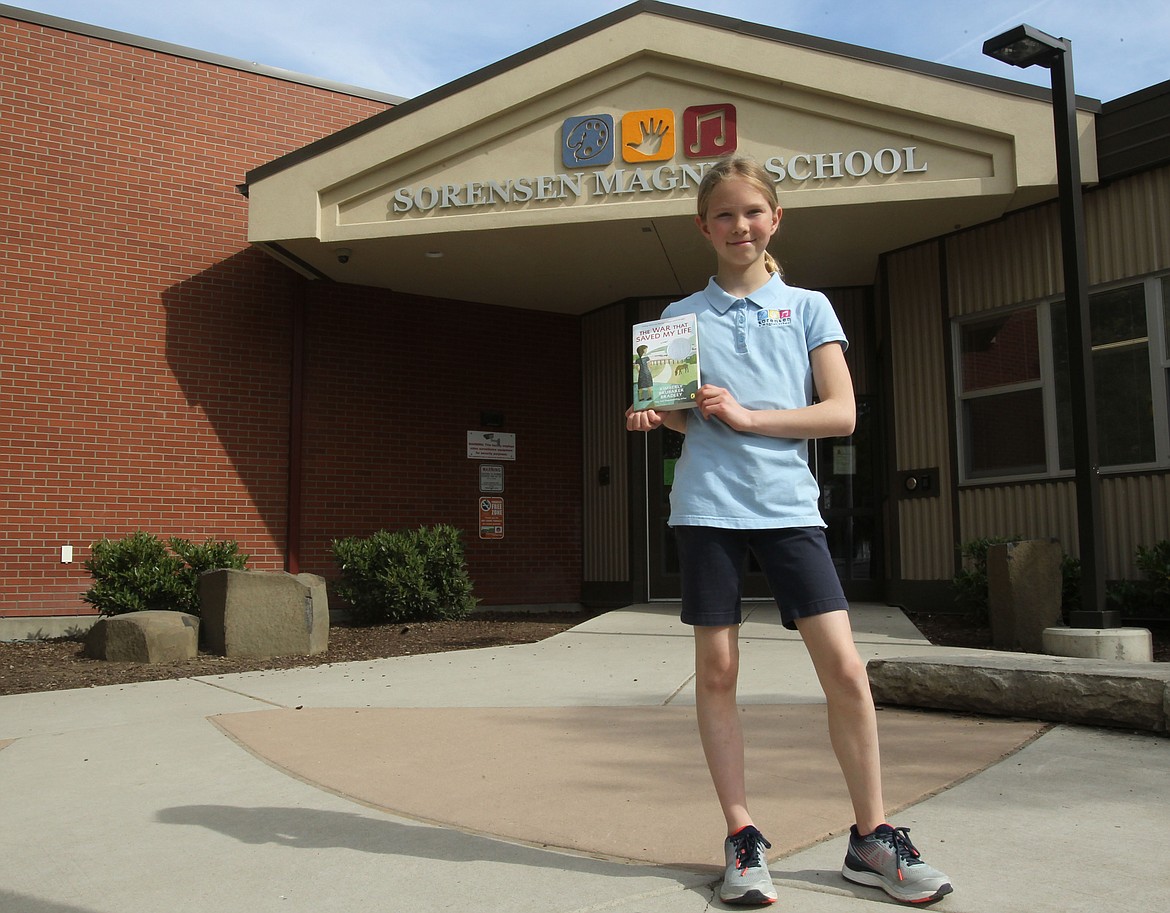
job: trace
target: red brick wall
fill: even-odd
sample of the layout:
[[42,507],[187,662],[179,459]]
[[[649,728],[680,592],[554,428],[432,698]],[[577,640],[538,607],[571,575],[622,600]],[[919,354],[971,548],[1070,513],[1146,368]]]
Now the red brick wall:
[[[29,615],[84,612],[79,595],[90,582],[81,564],[95,538],[123,536],[139,528],[164,536],[236,538],[261,569],[280,569],[285,548],[290,345],[289,310],[299,278],[246,243],[247,202],[235,189],[249,169],[384,109],[380,103],[0,17],[0,206],[4,214],[0,232],[0,614]],[[75,546],[75,564],[60,564],[60,546]]]
[[[554,315],[396,298],[385,291],[305,281],[246,244],[247,201],[235,190],[248,170],[386,108],[381,103],[0,18],[0,196],[5,212],[0,335],[0,615],[71,614],[88,610],[79,597],[90,581],[82,566],[92,541],[144,529],[159,536],[235,538],[260,570],[283,568],[288,526],[288,459],[293,307],[306,302],[305,399],[301,570],[336,576],[329,545],[333,538],[440,522],[461,527],[476,593],[485,603],[576,602],[581,580],[579,322]],[[478,462],[466,460],[466,431],[479,430],[481,411],[503,412],[506,430],[517,434],[517,461],[505,463],[505,539],[478,539]],[[60,546],[74,545],[75,563],[60,564]]]
[[[579,601],[581,578],[581,379],[579,320],[557,315],[412,298],[354,286],[313,284],[306,307],[306,383],[302,570],[332,576],[337,573],[329,549],[331,539],[442,522],[461,528],[475,593],[486,604]],[[467,459],[467,431],[482,430],[481,412],[503,413],[502,431],[516,434],[516,460],[503,462],[505,531],[503,540],[479,539],[479,462]]]

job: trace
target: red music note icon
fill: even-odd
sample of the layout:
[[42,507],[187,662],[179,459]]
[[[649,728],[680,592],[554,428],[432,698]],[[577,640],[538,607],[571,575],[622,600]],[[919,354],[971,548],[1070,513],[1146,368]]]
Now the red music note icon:
[[717,104],[689,107],[683,113],[683,147],[687,158],[705,158],[725,155],[735,151],[738,143],[735,105]]

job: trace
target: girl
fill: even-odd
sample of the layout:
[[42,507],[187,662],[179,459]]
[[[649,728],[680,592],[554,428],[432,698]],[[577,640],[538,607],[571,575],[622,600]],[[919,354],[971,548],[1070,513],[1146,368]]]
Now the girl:
[[742,730],[736,704],[741,577],[750,549],[765,573],[786,627],[799,630],[826,696],[830,736],[856,816],[842,873],[849,881],[881,887],[900,902],[934,902],[952,890],[948,877],[923,862],[903,829],[885,824],[875,711],[863,662],[854,644],[844,596],[826,542],[818,506],[819,488],[807,465],[807,440],[852,434],[855,421],[853,386],[844,355],[846,338],[828,300],[822,294],[786,286],[767,248],[783,216],[772,180],[757,162],[739,156],[721,161],[706,174],[699,187],[696,223],[715,251],[718,271],[705,290],[667,307],[662,317],[697,313],[704,380],[693,409],[671,412],[631,409],[626,412],[627,429],[646,432],[662,424],[686,435],[671,494],[671,522],[677,541],[682,577],[682,621],[694,626],[696,661],[696,708],[701,743],[730,835],[725,842],[726,874],[719,896],[727,903],[768,904],[777,898],[763,850],[771,846],[755,826],[747,807]]
[[647,354],[648,346],[642,345],[637,347],[634,363],[638,370],[637,386],[638,390],[638,402],[653,401],[653,378],[650,368],[650,360]]

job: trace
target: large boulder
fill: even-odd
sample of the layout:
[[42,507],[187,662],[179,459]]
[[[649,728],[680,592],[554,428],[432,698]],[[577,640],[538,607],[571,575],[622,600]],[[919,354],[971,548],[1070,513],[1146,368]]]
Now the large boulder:
[[1163,663],[1113,662],[1093,659],[1054,657],[1032,654],[986,652],[968,655],[927,655],[869,660],[867,670],[875,702],[884,704],[981,713],[1098,726],[1108,726],[1165,733],[1170,729],[1170,665]]
[[200,619],[192,615],[175,611],[151,610],[124,614],[100,619],[92,626],[85,639],[85,653],[88,657],[121,662],[158,663],[191,659],[197,656]]
[[993,645],[999,650],[1039,653],[1044,651],[1043,636],[1045,629],[1062,624],[1062,569],[1063,553],[1060,543],[1054,539],[1036,539],[991,545],[987,553],[989,616]]
[[199,577],[199,590],[204,643],[208,651],[231,657],[270,657],[284,655],[310,655],[324,652],[328,646],[329,612],[325,579],[317,575],[230,569],[207,571]]

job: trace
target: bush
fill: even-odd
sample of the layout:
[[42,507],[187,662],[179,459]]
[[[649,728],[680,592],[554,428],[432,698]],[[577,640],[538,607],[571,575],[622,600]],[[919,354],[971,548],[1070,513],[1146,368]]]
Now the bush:
[[[1146,579],[1108,581],[1106,585],[1106,608],[1119,611],[1125,618],[1160,620],[1170,620],[1170,540],[1161,540],[1151,548],[1137,547],[1136,565]],[[987,569],[987,552],[992,545],[1020,541],[1020,537],[990,537],[970,541],[961,547],[964,564],[953,580],[957,604],[984,622],[989,616]],[[1066,554],[1062,558],[1062,614],[1067,621],[1070,612],[1079,610],[1081,603],[1081,564],[1079,559]]]
[[203,544],[194,544],[188,540],[176,537],[169,540],[170,549],[181,559],[185,566],[180,572],[181,578],[194,596],[194,602],[198,605],[198,577],[206,571],[221,569],[245,569],[249,555],[240,553],[238,545],[235,541],[217,541],[209,538]]
[[1170,618],[1170,540],[1161,540],[1150,548],[1139,547],[1137,551],[1136,564],[1138,568],[1145,576],[1150,599],[1150,608],[1156,617]]
[[170,548],[152,534],[139,531],[123,539],[112,541],[104,538],[92,545],[90,557],[83,564],[95,582],[81,597],[104,617],[146,610],[170,610],[199,615],[198,576],[202,571],[221,568],[245,569],[248,556],[240,553],[236,542],[219,542],[209,539],[200,546],[178,537],[168,540]]
[[[1079,611],[1081,606],[1081,590],[1082,576],[1080,559],[1065,553],[1062,558],[1062,617],[1066,624],[1072,612]],[[1107,585],[1106,598],[1108,603],[1109,597],[1109,588]]]
[[466,572],[459,530],[451,526],[437,525],[410,531],[380,531],[366,538],[354,537],[332,541],[332,552],[343,574],[336,588],[339,595],[349,603],[353,619],[360,624],[394,623],[459,618],[469,613],[478,601],[472,595],[473,584]]
[[988,537],[972,540],[960,546],[963,564],[953,579],[953,585],[956,591],[955,600],[958,605],[971,614],[980,622],[986,622],[990,615],[987,564],[988,551],[992,545],[1018,542],[1022,538],[1018,536],[1010,537]]

